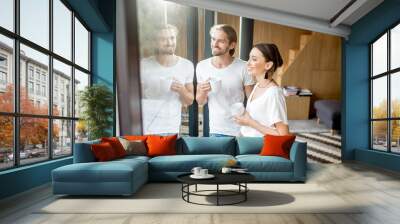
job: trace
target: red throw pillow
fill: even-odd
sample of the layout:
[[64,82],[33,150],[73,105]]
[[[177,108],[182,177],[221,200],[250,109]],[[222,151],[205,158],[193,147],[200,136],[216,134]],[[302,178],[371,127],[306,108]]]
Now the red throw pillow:
[[175,155],[176,153],[176,143],[177,135],[173,135],[171,136],[148,136],[147,138],[148,156],[155,157],[153,156],[168,155]]
[[107,137],[109,138],[103,137],[101,140],[101,142],[106,142],[110,143],[110,144],[114,150],[117,157],[118,158],[125,157],[126,155],[126,151],[123,147],[118,138],[114,137]]
[[264,138],[264,144],[262,149],[260,153],[260,155],[265,156],[278,156],[283,157],[287,159],[290,159],[290,150],[293,143],[296,137],[295,135],[276,136],[272,135],[265,135]]
[[117,157],[113,148],[111,144],[107,142],[103,142],[103,143],[96,144],[92,144],[91,147],[91,149],[97,161],[107,161],[112,160],[117,158]]

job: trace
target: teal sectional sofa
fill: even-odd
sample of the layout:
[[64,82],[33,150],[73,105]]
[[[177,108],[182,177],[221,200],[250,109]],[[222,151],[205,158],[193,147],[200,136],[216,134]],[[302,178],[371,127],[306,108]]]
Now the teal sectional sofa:
[[104,162],[96,162],[89,145],[100,142],[96,141],[75,144],[74,157],[74,163],[52,170],[52,185],[54,194],[83,195],[132,195],[142,186],[148,182],[176,181],[176,177],[181,174],[190,172],[192,168],[198,166],[209,169],[210,172],[219,172],[228,160],[235,159],[242,168],[247,168],[250,173],[254,175],[259,182],[304,182],[306,178],[307,161],[306,163],[307,147],[305,142],[294,142],[290,152],[290,159],[272,156],[258,156],[263,145],[263,138],[251,137],[183,137],[178,139],[176,145],[177,155],[151,157],[141,156],[129,156],[116,160]]

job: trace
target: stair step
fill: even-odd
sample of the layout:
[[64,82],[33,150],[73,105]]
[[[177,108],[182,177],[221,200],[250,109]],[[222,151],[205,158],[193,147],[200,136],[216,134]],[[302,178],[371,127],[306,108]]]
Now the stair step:
[[303,49],[304,47],[310,39],[311,37],[311,35],[307,34],[303,34],[301,35],[300,36],[300,49]]

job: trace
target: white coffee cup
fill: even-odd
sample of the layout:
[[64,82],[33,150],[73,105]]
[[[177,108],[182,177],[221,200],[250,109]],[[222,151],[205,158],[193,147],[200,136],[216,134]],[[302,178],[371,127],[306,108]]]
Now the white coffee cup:
[[211,93],[215,93],[219,92],[222,86],[222,80],[219,78],[215,77],[211,77],[209,81],[211,88]]
[[200,172],[200,176],[207,176],[208,174],[208,169],[201,169]]
[[173,81],[172,77],[161,77],[160,80],[160,88],[161,92],[167,92],[171,91],[171,86],[173,82]]
[[221,172],[224,173],[229,173],[233,170],[231,168],[227,167],[222,167],[222,168]]
[[245,109],[243,103],[239,102],[237,103],[235,103],[231,105],[230,110],[232,116],[238,116],[242,115],[245,111]]
[[198,175],[202,175],[201,174],[202,167],[195,167],[193,168],[192,168],[191,172],[195,175],[200,176]]

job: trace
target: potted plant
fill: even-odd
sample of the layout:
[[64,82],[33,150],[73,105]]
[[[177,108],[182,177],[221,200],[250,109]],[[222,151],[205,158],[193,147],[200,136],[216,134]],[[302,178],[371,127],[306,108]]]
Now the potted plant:
[[106,136],[110,136],[110,132],[106,131],[112,127],[113,104],[113,95],[109,88],[102,84],[96,84],[87,87],[80,93],[79,104],[82,110],[81,118],[83,119],[85,126],[87,126],[89,140],[97,139]]

